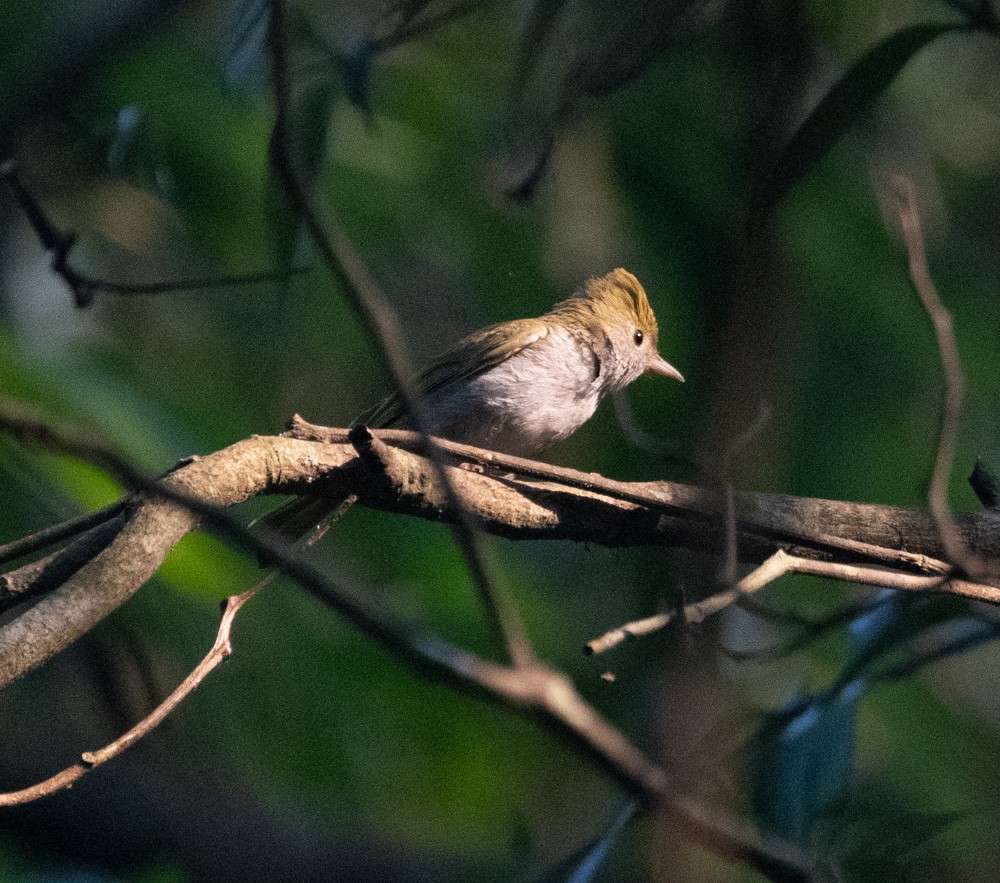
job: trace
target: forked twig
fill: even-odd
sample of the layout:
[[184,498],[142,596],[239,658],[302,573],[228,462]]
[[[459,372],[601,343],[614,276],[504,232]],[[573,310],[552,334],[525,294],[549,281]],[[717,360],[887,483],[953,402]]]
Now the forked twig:
[[950,581],[948,575],[924,576],[855,565],[801,558],[779,550],[762,564],[753,570],[731,588],[694,603],[620,626],[589,642],[584,646],[585,653],[594,654],[605,652],[628,640],[653,633],[664,628],[675,619],[681,618],[686,622],[698,623],[724,609],[747,595],[758,591],[785,574],[798,573],[843,580],[859,584],[913,591],[934,591]]
[[13,160],[9,159],[0,164],[0,177],[10,189],[43,248],[51,254],[51,269],[65,282],[72,292],[76,306],[83,308],[89,306],[100,292],[119,295],[157,295],[211,288],[228,288],[277,281],[303,271],[296,268],[287,271],[229,275],[200,279],[186,279],[145,283],[128,283],[98,278],[76,269],[70,262],[70,255],[77,241],[76,234],[58,229],[49,218],[36,198],[24,184],[17,172],[17,167]]
[[221,663],[232,654],[230,635],[233,622],[240,609],[275,576],[271,573],[254,587],[240,594],[228,597],[223,603],[221,620],[213,646],[198,665],[170,695],[148,715],[116,740],[100,749],[82,754],[80,761],[43,781],[17,791],[0,793],[0,807],[8,807],[30,802],[70,787],[93,769],[115,758],[156,728]]

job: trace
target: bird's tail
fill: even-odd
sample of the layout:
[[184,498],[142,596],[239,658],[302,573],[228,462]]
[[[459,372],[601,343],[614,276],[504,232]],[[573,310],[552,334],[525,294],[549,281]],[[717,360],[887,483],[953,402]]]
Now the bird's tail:
[[[262,530],[271,536],[292,545],[308,546],[318,541],[327,531],[356,501],[356,495],[352,494],[343,497],[298,497],[251,523],[251,527]],[[262,556],[261,566],[269,566],[275,563]]]

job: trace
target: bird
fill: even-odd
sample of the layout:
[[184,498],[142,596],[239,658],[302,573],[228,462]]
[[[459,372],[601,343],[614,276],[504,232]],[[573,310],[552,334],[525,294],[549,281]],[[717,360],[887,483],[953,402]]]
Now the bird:
[[[593,415],[604,395],[622,390],[648,371],[684,382],[682,374],[658,353],[658,324],[643,286],[631,272],[619,267],[602,276],[589,278],[570,296],[541,317],[511,320],[487,326],[465,337],[434,360],[414,378],[410,388],[428,434],[510,455],[532,457],[572,434]],[[343,505],[342,499],[300,496],[259,521],[288,539],[296,539],[313,529]],[[359,416],[352,424],[375,428],[415,428],[401,396],[395,392]]]

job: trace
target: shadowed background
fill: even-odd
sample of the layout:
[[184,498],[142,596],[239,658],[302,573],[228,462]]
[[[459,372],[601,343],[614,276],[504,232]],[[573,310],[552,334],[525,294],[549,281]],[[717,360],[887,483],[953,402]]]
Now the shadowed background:
[[[719,457],[768,402],[773,416],[729,468],[743,489],[922,506],[937,438],[941,377],[931,326],[912,290],[885,182],[893,172],[911,176],[918,190],[933,274],[954,321],[968,386],[951,500],[956,512],[979,505],[965,479],[977,456],[1000,469],[998,346],[1000,106],[996,31],[947,31],[877,55],[889,35],[916,23],[964,21],[956,3],[634,3],[561,3],[298,4],[290,16],[298,158],[400,315],[414,365],[485,323],[543,313],[587,276],[625,265],[643,281],[661,325],[661,352],[686,375],[685,386],[646,377],[627,391],[634,422],[659,443],[645,447],[620,426],[611,403],[547,459],[626,480],[715,476]],[[391,389],[375,352],[268,182],[267,153],[273,110],[262,50],[262,9],[211,3],[19,3],[0,12],[0,131],[24,181],[57,225],[80,235],[71,263],[99,277],[136,283],[297,269],[272,283],[127,297],[105,294],[78,310],[12,199],[0,196],[0,389],[74,424],[95,427],[150,472],[256,433],[275,433],[296,410],[312,421],[342,426]],[[236,621],[234,656],[149,739],[66,794],[2,815],[0,873],[14,879],[93,873],[100,879],[504,879],[550,867],[611,825],[626,800],[602,775],[535,725],[413,677],[291,584],[271,586]],[[743,610],[588,658],[579,647],[610,627],[715,589],[716,562],[681,553],[488,540],[489,553],[541,656],[569,673],[588,700],[662,761],[684,788],[809,848],[848,879],[976,879],[995,866],[998,726],[995,628],[963,602],[889,600],[828,630]],[[185,539],[149,587],[80,643],[0,696],[0,788],[23,787],[116,736],[173,688],[212,643],[218,600],[257,579],[255,564],[202,533]],[[489,650],[488,630],[451,534],[441,526],[355,509],[314,552],[372,588],[372,602],[480,652]],[[90,467],[0,439],[0,541],[116,500],[122,489]],[[742,874],[644,819],[625,827],[596,879],[709,879]],[[874,593],[789,576],[766,591],[768,609],[819,620]],[[846,82],[846,117],[820,128],[818,152],[782,150],[828,89]],[[775,647],[806,633],[807,646],[746,662],[723,651]],[[877,84],[844,75],[870,50]],[[273,502],[247,504],[248,521]]]

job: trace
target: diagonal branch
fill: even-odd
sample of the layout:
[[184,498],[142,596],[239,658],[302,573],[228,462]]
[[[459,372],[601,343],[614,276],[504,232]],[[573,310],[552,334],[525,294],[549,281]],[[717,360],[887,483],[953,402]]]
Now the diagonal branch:
[[153,730],[222,662],[230,656],[232,651],[230,636],[232,625],[237,612],[263,587],[263,583],[239,595],[232,595],[223,602],[221,620],[213,646],[200,663],[166,699],[141,721],[113,742],[96,751],[82,753],[81,760],[40,783],[12,792],[0,793],[0,808],[27,803],[71,787],[90,771],[118,756]]
[[455,516],[451,523],[454,535],[483,604],[503,642],[508,658],[517,664],[532,665],[536,656],[511,601],[496,588],[487,571],[470,520],[465,517],[460,502],[428,432],[421,408],[409,389],[410,368],[398,315],[371,276],[343,229],[335,225],[329,231],[320,218],[310,194],[300,177],[292,156],[290,99],[291,89],[284,0],[272,0],[269,35],[276,111],[271,144],[273,166],[296,217],[304,226],[330,272],[339,283],[345,297],[393,378],[407,414],[425,441],[434,467]]

